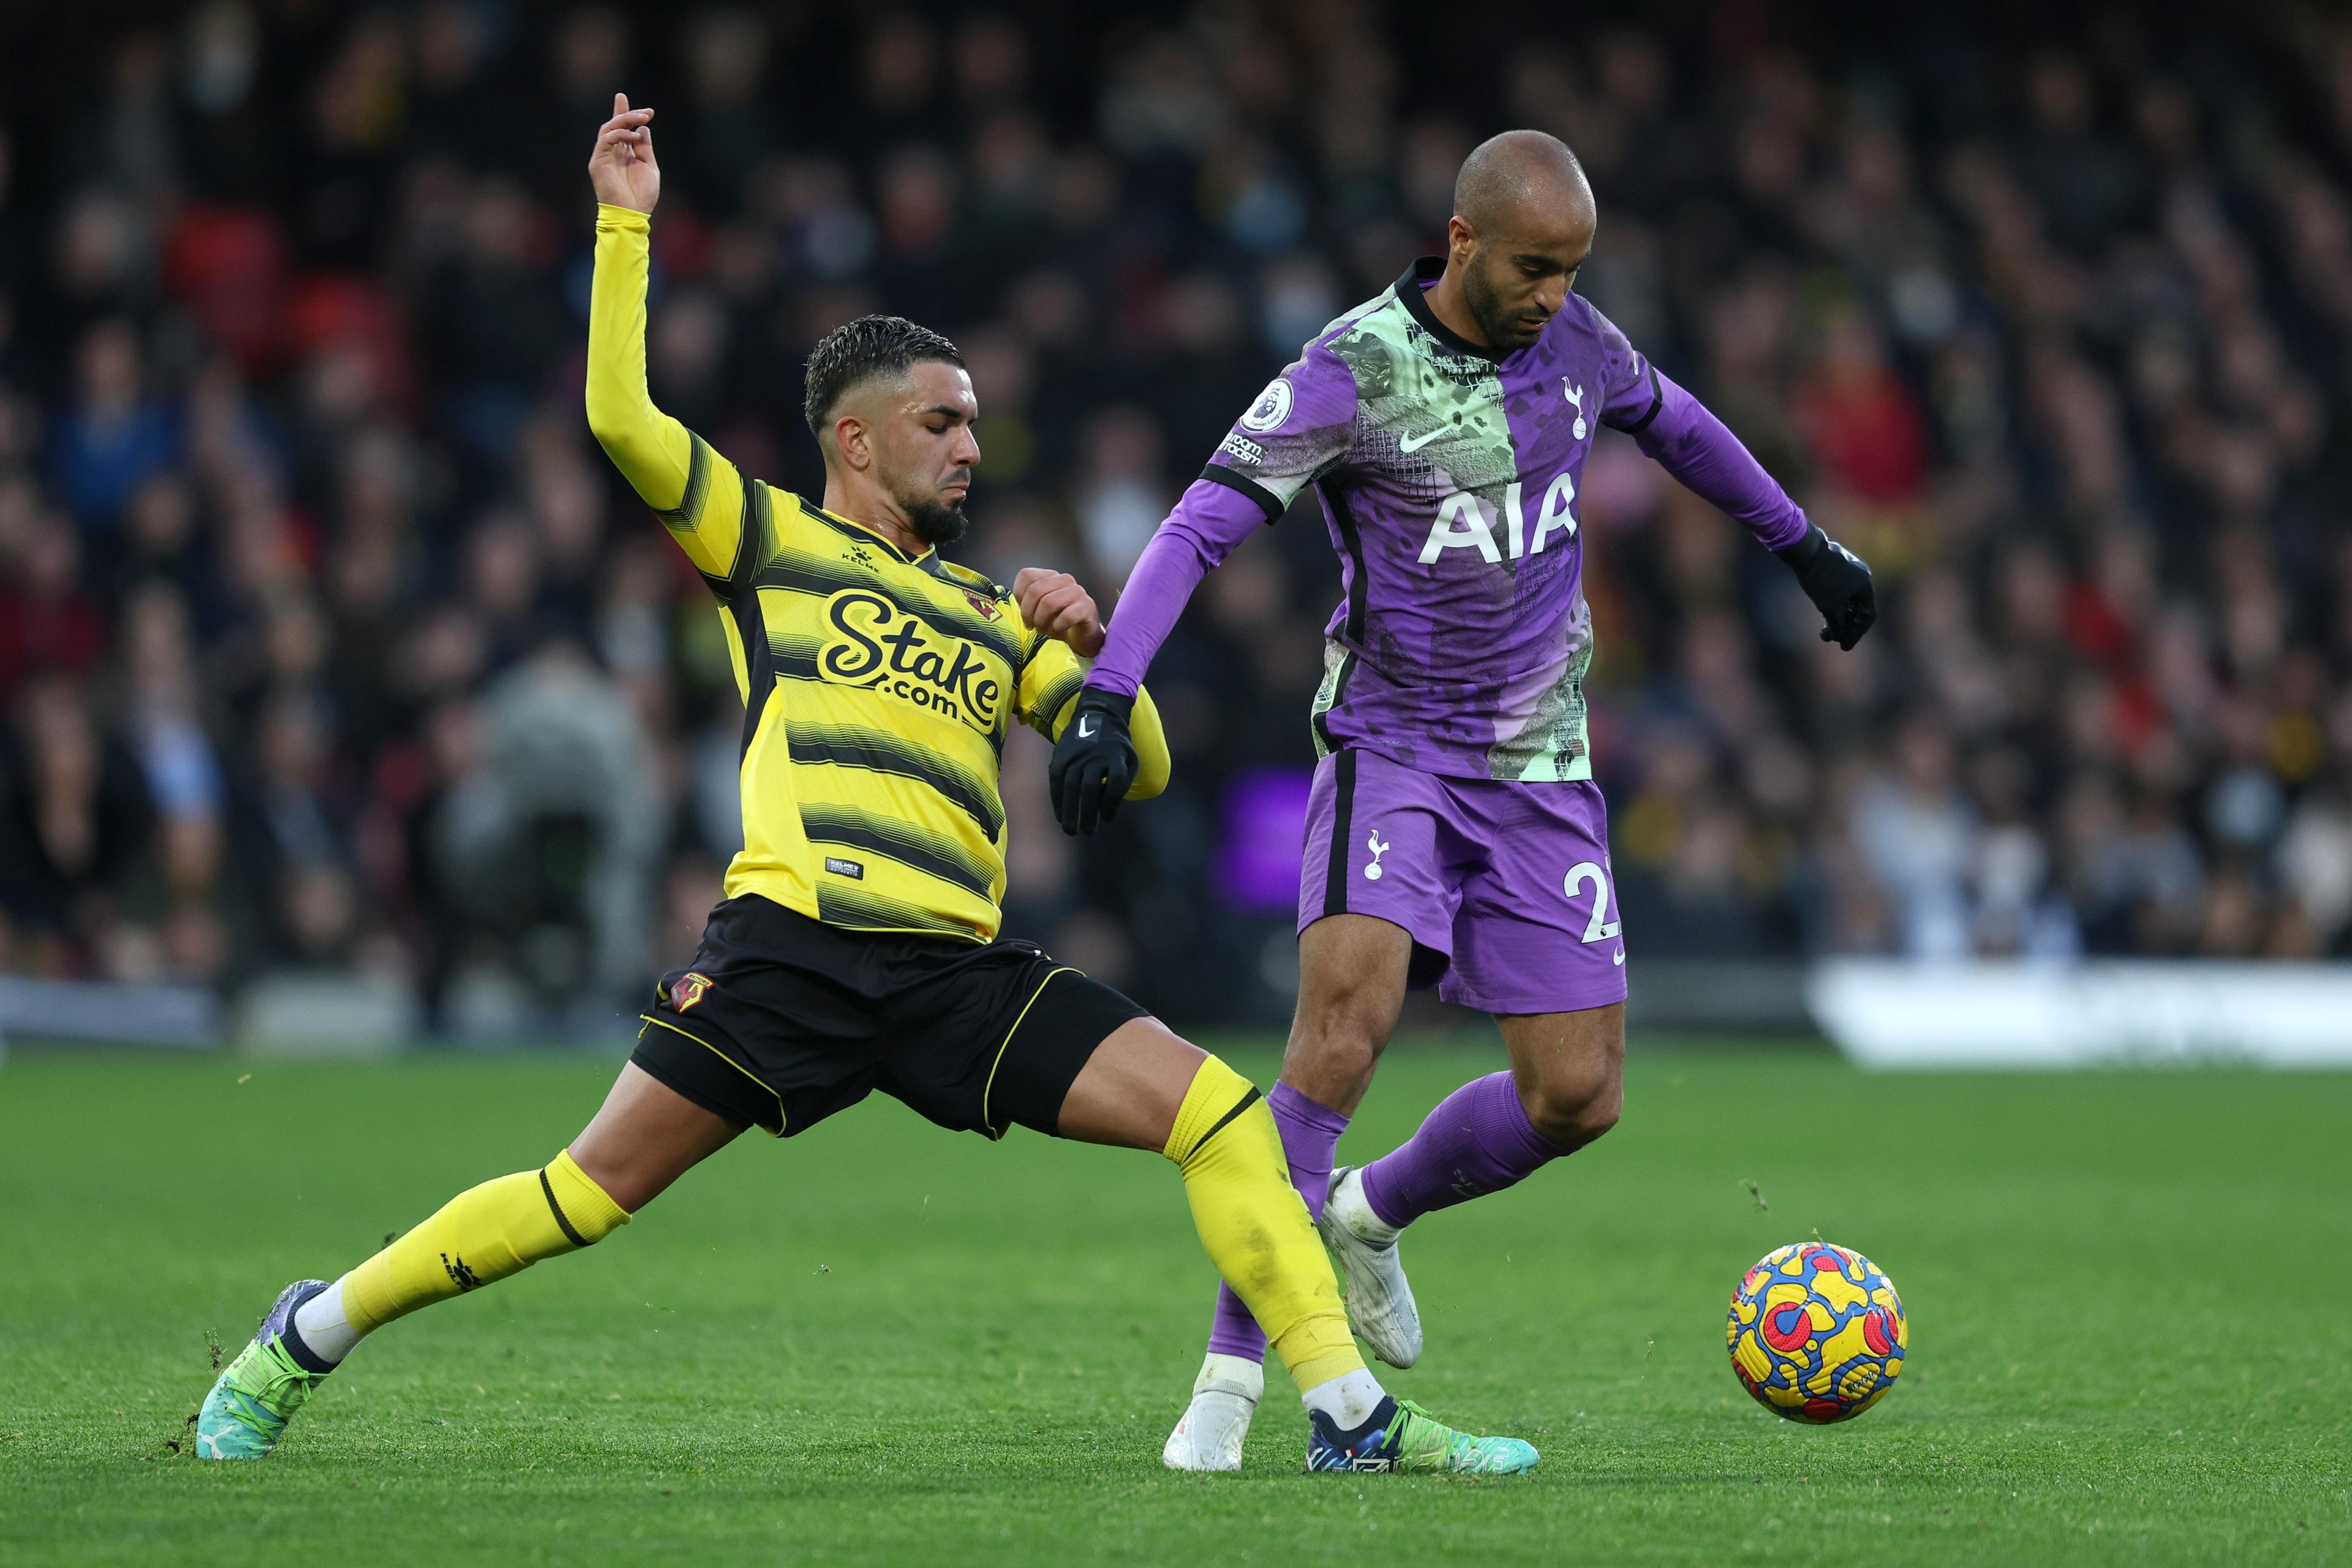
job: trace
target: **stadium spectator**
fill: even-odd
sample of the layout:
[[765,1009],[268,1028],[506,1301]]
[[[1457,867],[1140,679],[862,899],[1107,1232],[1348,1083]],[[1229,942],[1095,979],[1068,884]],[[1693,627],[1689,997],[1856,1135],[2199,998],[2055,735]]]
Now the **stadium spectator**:
[[[1583,287],[1880,571],[1885,633],[1842,660],[1814,646],[1798,595],[1703,508],[1607,437],[1588,468],[1596,762],[1622,812],[1622,900],[1638,954],[2352,954],[2352,456],[2345,433],[2352,345],[2352,27],[2320,12],[1986,24],[1979,32],[1811,37],[1725,15],[1471,58],[1410,8],[1365,1],[1180,16],[708,11],[672,29],[607,6],[291,9],[219,0],[173,26],[16,52],[0,148],[0,963],[43,973],[174,974],[227,985],[286,964],[412,973],[435,1004],[499,973],[561,1026],[565,996],[618,997],[668,962],[731,843],[740,710],[708,600],[580,438],[590,199],[574,153],[618,87],[663,108],[673,184],[657,242],[650,372],[660,401],[780,484],[819,482],[798,411],[800,355],[830,325],[875,307],[912,313],[965,345],[983,405],[976,564],[1071,566],[1108,597],[1219,434],[1303,339],[1436,244],[1461,153],[1506,121],[1542,125],[1580,151],[1608,216]],[[1311,757],[1304,716],[1337,574],[1318,521],[1265,531],[1214,579],[1153,669],[1179,767],[1168,801],[1103,845],[1048,834],[1026,735],[1010,742],[1011,919],[1176,1017],[1282,1012],[1258,960],[1285,925],[1257,889],[1266,806]],[[544,935],[551,865],[597,906],[586,927]],[[632,804],[537,799],[542,754]],[[658,767],[610,778],[603,725],[650,735]]]

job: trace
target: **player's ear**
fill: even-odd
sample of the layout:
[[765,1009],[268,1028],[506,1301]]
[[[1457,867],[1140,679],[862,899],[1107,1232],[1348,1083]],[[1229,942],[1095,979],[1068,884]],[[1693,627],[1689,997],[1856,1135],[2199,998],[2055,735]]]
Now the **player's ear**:
[[1477,237],[1475,228],[1467,220],[1457,215],[1449,219],[1448,231],[1449,249],[1454,259],[1466,261],[1475,248]]
[[865,420],[855,414],[845,414],[835,419],[833,429],[833,452],[846,468],[861,471],[871,466],[873,458],[870,432]]

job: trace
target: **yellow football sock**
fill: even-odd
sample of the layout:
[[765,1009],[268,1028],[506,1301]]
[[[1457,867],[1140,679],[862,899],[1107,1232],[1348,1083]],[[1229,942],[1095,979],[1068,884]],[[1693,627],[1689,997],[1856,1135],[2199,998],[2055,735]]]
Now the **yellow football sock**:
[[463,1193],[350,1273],[343,1281],[343,1309],[352,1327],[362,1334],[424,1306],[504,1279],[541,1259],[589,1247],[631,1218],[565,1152],[542,1170],[517,1173],[478,1185]]
[[1303,1201],[1290,1183],[1276,1124],[1255,1088],[1213,1055],[1202,1062],[1181,1104],[1164,1153],[1180,1167],[1200,1237],[1213,1261],[1265,1332],[1302,1393],[1366,1365],[1353,1342],[1335,1278]]

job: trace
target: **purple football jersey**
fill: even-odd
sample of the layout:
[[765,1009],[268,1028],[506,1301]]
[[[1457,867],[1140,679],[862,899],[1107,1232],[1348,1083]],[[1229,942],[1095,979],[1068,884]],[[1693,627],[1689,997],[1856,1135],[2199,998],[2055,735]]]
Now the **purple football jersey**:
[[1342,597],[1326,626],[1326,670],[1311,716],[1319,752],[1360,746],[1429,773],[1532,782],[1590,778],[1582,682],[1594,655],[1590,615],[1581,592],[1582,537],[1577,498],[1584,463],[1603,424],[1631,433],[1648,454],[1778,549],[1804,537],[1805,518],[1722,425],[1654,368],[1598,310],[1572,292],[1533,345],[1501,355],[1467,342],[1437,320],[1423,294],[1444,268],[1433,258],[1325,330],[1244,415],[1138,565],[1090,684],[1130,691],[1199,576],[1260,521],[1279,517],[1301,489],[1313,486],[1340,559]]

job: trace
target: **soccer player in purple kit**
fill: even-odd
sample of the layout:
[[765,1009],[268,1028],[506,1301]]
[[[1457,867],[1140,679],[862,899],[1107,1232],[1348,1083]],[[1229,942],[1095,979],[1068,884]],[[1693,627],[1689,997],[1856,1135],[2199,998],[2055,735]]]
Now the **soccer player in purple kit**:
[[[1850,650],[1876,615],[1869,568],[1814,526],[1728,430],[1571,290],[1597,229],[1593,195],[1568,146],[1541,132],[1516,130],[1475,148],[1458,174],[1446,258],[1419,260],[1392,287],[1327,327],[1244,414],[1140,557],[1051,765],[1049,782],[1065,831],[1085,834],[1112,817],[1135,770],[1126,718],[1146,667],[1204,574],[1312,485],[1340,556],[1343,599],[1327,626],[1326,674],[1311,710],[1318,756],[1302,868],[1299,999],[1278,1083],[1269,1097],[1293,1176],[1346,1275],[1351,1324],[1382,1361],[1412,1365],[1423,1338],[1396,1238],[1422,1215],[1508,1187],[1606,1133],[1621,1111],[1625,972],[1601,795],[1591,778],[1581,685],[1594,651],[1582,580],[1577,483],[1600,427],[1613,427],[1785,561],[1825,618],[1822,637]],[[1405,1144],[1365,1167],[1332,1169],[1336,1142],[1368,1087],[1409,986],[1434,984],[1440,996],[1495,1016],[1511,1064],[1444,1100]],[[1194,1397],[1162,1454],[1174,1469],[1234,1469],[1263,1385],[1264,1338],[1238,1299],[1223,1289]]]

